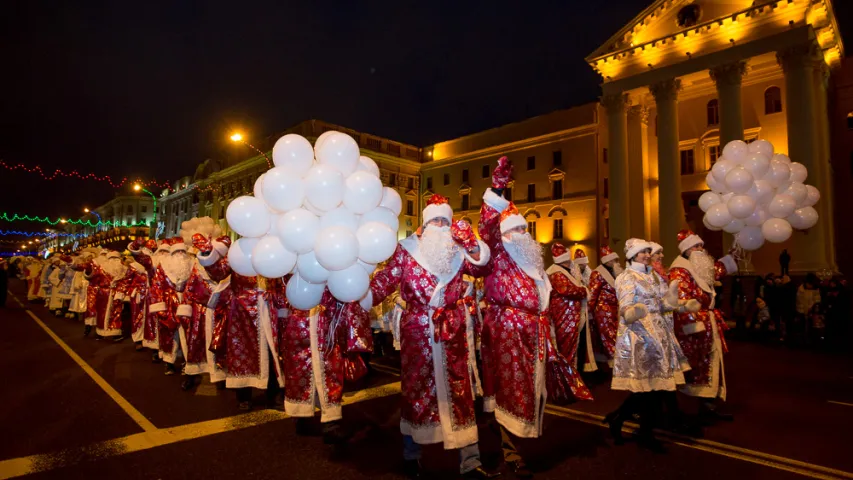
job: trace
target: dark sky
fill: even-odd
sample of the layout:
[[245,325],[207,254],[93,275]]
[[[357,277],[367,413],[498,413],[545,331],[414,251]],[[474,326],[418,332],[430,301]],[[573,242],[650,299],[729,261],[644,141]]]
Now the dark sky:
[[[600,80],[582,59],[645,7],[651,0],[438,2],[194,1],[70,1],[4,0],[0,6],[0,94],[0,160],[120,176],[127,175],[173,179],[191,173],[204,158],[230,154],[226,133],[237,126],[254,138],[265,137],[305,119],[317,118],[408,143],[424,145],[596,99]],[[0,170],[0,211],[73,216],[85,205],[94,206],[110,198],[114,191],[98,183],[75,180],[42,181],[36,175]]]

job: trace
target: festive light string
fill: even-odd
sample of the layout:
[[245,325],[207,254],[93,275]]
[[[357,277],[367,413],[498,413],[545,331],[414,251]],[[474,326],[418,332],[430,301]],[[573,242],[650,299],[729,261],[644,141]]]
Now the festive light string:
[[97,227],[102,225],[111,226],[125,226],[132,227],[147,226],[144,222],[130,223],[115,221],[99,221],[94,223],[89,220],[60,219],[52,220],[48,217],[43,217],[14,214],[10,216],[5,212],[0,213],[0,221],[7,221],[11,222],[18,221],[27,221],[45,223],[52,225],[63,224],[85,225],[92,227]]
[[[32,232],[9,230],[0,230],[0,236],[5,236],[16,235],[30,237],[42,236],[45,237],[52,237],[56,236],[61,237],[84,237],[87,235],[83,233],[70,233],[48,232]],[[13,243],[14,242],[19,242],[16,240],[9,241],[7,240],[0,240],[1,241]]]
[[65,172],[60,169],[56,169],[53,173],[48,175],[40,166],[30,167],[20,163],[13,165],[9,164],[0,159],[0,165],[10,171],[21,170],[31,173],[38,173],[44,180],[53,180],[58,177],[75,178],[83,180],[92,180],[105,182],[117,189],[129,183],[137,183],[143,186],[149,187],[157,187],[174,191],[169,181],[159,182],[153,180],[146,182],[139,179],[132,182],[126,177],[122,177],[120,181],[114,181],[111,176],[107,175],[99,176],[91,172],[85,175],[81,174],[76,170],[69,172]]

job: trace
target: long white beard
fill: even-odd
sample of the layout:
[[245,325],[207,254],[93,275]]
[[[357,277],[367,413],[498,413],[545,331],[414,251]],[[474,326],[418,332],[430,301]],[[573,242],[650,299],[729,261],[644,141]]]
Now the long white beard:
[[192,272],[193,263],[192,261],[192,257],[185,253],[179,253],[161,257],[159,263],[169,278],[169,279],[179,285],[183,285],[189,278]]
[[531,267],[538,271],[544,271],[543,249],[542,245],[534,239],[527,233],[521,233],[515,232],[510,235],[509,241],[504,240],[505,247],[514,251],[513,259],[520,260],[525,264],[521,266]]
[[616,262],[618,263],[614,263],[612,267],[612,271],[614,278],[619,275],[624,271],[624,268],[620,263]]
[[159,251],[154,253],[151,257],[153,267],[157,267],[160,263],[163,258],[168,258],[170,254],[167,252],[161,251]]
[[459,253],[459,248],[452,238],[449,227],[440,227],[433,225],[429,225],[424,230],[419,242],[419,249],[426,260],[431,271],[438,274],[444,275],[452,272],[453,261]]
[[103,270],[111,277],[113,281],[123,278],[126,273],[127,268],[123,263],[122,265],[121,259],[115,258],[111,258],[104,261],[102,261],[100,265]]
[[708,286],[713,287],[715,280],[715,259],[704,251],[696,250],[690,254],[689,261],[696,275],[700,277]]

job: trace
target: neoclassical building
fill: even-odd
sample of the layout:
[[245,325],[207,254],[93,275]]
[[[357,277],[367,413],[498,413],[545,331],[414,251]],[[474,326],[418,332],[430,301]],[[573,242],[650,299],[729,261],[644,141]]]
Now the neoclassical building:
[[764,139],[809,169],[808,183],[819,188],[823,196],[817,207],[822,219],[809,232],[797,232],[783,245],[766,244],[752,257],[756,271],[773,271],[781,248],[787,248],[792,256],[792,271],[836,270],[835,225],[827,102],[827,82],[845,55],[831,0],[657,0],[585,59],[602,77],[602,104],[606,112],[610,194],[609,203],[611,240],[619,249],[628,237],[639,236],[660,242],[670,256],[677,252],[676,232],[688,226],[705,238],[716,254],[729,247],[732,235],[704,230],[696,200],[707,187],[703,179],[727,141]]

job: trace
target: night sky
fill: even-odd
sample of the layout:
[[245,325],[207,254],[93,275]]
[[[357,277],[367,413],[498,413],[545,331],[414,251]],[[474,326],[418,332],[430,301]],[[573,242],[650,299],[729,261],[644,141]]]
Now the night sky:
[[[597,99],[600,81],[583,59],[649,4],[650,0],[439,2],[413,2],[155,1],[131,2],[6,0],[0,6],[0,56],[2,60],[0,134],[0,158],[8,162],[107,174],[172,180],[191,173],[204,158],[231,156],[238,147],[227,141],[227,133],[237,127],[255,139],[268,136],[312,117],[415,145],[425,145]],[[66,179],[44,181],[34,174],[0,171],[0,211],[68,217],[110,199],[115,191],[96,182]],[[846,19],[853,8],[837,0],[838,15]],[[34,231],[38,224],[17,224]],[[845,20],[841,29],[852,29]]]

